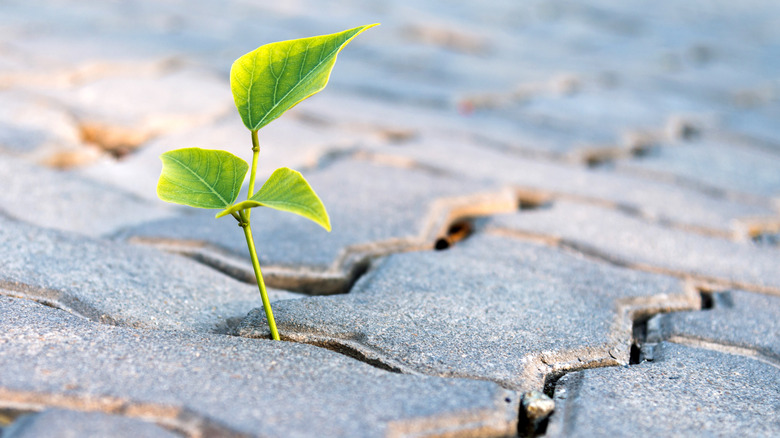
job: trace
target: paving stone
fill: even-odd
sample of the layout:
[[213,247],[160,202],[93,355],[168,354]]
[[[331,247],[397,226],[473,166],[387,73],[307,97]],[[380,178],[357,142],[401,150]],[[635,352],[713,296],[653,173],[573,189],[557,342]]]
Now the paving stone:
[[766,290],[780,293],[780,274],[777,269],[778,249],[731,241],[722,238],[699,235],[654,224],[626,215],[619,211],[566,201],[557,201],[551,208],[494,216],[486,221],[485,230],[503,230],[533,237],[539,237],[611,260],[622,265],[713,281],[717,283],[736,284],[756,290]]
[[[187,147],[227,150],[251,163],[251,136],[238,115],[231,113],[217,121],[155,138],[130,155],[120,160],[110,159],[102,160],[79,170],[86,175],[116,186],[157,203],[163,203],[157,199],[156,188],[162,167],[159,155],[170,150]],[[320,158],[337,151],[354,148],[359,139],[359,135],[335,130],[325,126],[314,125],[286,115],[260,131],[259,136],[261,151],[257,178],[267,177],[278,167],[288,167],[299,169],[316,165]],[[226,82],[224,92],[229,94],[229,88]]]
[[662,343],[656,349],[656,360],[634,366],[593,369],[569,374],[559,380],[555,390],[556,411],[552,416],[545,436],[553,437],[564,436],[569,437],[639,435],[676,436],[724,436],[747,435],[759,437],[777,436],[780,431],[780,417],[777,412],[780,401],[780,390],[775,383],[780,379],[780,368],[747,357],[668,343]]
[[644,173],[674,182],[697,185],[728,193],[754,195],[766,198],[780,196],[780,155],[773,154],[748,145],[708,140],[678,144],[667,144],[654,149],[639,159],[619,161],[615,164],[618,169],[631,173]]
[[34,94],[13,90],[5,90],[0,93],[0,150],[6,153],[24,157],[33,161],[43,159],[57,151],[74,149],[79,146],[80,139],[77,127],[72,118],[63,107],[59,107],[43,98]]
[[[257,287],[239,282],[191,260],[151,249],[102,240],[96,240],[80,235],[41,228],[8,219],[0,215],[0,267],[0,294],[25,297],[54,305],[94,320],[127,326],[189,331],[225,331],[231,320],[242,316],[261,303]],[[273,300],[293,298],[298,296],[287,292],[273,290],[268,292]]]
[[506,436],[517,430],[518,396],[490,382],[401,375],[381,370],[336,353],[308,345],[213,335],[138,330],[102,325],[27,301],[0,297],[0,366],[0,399],[22,403],[107,411],[121,407],[128,413],[176,426],[196,436],[425,436],[445,434],[453,436]]
[[[626,155],[634,145],[629,139],[629,135],[635,132],[652,132],[660,130],[671,116],[679,114],[696,114],[711,111],[711,107],[705,107],[694,101],[682,99],[672,94],[656,90],[647,92],[637,89],[592,87],[581,91],[535,96],[509,103],[496,109],[495,117],[504,117],[509,120],[523,122],[544,128],[553,132],[557,131],[560,139],[556,149],[557,156],[585,162],[588,158],[587,152],[618,150],[623,149]],[[491,131],[485,136],[498,141],[504,141],[510,148],[516,148],[516,142],[501,136],[502,131]],[[537,145],[544,145],[544,139],[551,137],[542,134]],[[530,146],[521,143],[519,151],[528,151]],[[529,130],[522,125],[523,132]]]
[[[752,109],[747,109],[730,115],[726,122],[726,129],[749,137],[761,141],[769,149],[775,152],[780,152],[780,130],[775,122],[780,116],[780,105],[776,104],[775,105],[762,108]],[[780,94],[779,90],[776,94]]]
[[0,154],[0,211],[6,214],[39,226],[75,232],[93,237],[113,232],[124,227],[172,216],[174,211],[165,205],[154,205],[122,191],[104,186],[93,180],[65,172],[37,166],[21,158]]
[[[491,184],[477,183],[447,176],[440,176],[422,169],[396,167],[351,159],[342,159],[304,174],[329,210],[333,231],[328,234],[315,224],[299,216],[268,209],[256,209],[252,215],[254,239],[268,284],[318,294],[345,291],[354,271],[370,257],[394,251],[430,248],[447,229],[450,221],[461,216],[485,214],[514,208],[513,195]],[[197,214],[150,222],[124,231],[119,237],[163,246],[186,253],[195,253],[201,258],[243,278],[252,278],[245,238],[231,217],[214,220],[214,210]]]
[[[779,292],[776,257],[778,120],[780,1],[594,0],[585,4],[563,0],[460,2],[398,0],[394,2],[265,2],[189,0],[184,14],[180,2],[80,2],[56,0],[6,0],[0,13],[0,150],[0,180],[2,213],[37,225],[149,243],[188,254],[243,280],[252,280],[242,235],[231,220],[214,221],[213,213],[164,206],[154,197],[161,151],[181,147],[225,148],[247,158],[248,139],[234,111],[226,80],[231,61],[261,43],[331,32],[363,23],[382,22],[341,56],[328,89],[262,131],[261,179],[277,166],[301,167],[331,211],[335,231],[329,235],[304,219],[263,209],[254,211],[256,237],[268,282],[316,293],[345,291],[371,257],[401,251],[426,249],[459,216],[495,214],[528,199],[552,199],[552,208],[490,219],[474,236],[443,253],[396,254],[377,264],[349,295],[274,303],[284,336],[325,346],[407,373],[488,378],[512,388],[541,390],[545,379],[567,371],[628,362],[632,317],[698,307],[699,296],[676,279],[618,268],[571,251],[572,247],[624,264],[708,280],[715,289],[736,284],[771,293]],[[95,319],[145,328],[108,327],[32,303],[0,297],[0,400],[141,417],[195,436],[254,435],[277,436],[514,435],[518,397],[492,383],[392,374],[312,346],[186,332],[220,330],[259,304],[256,289],[188,260],[140,248],[47,230],[0,218],[0,291],[53,304]],[[674,344],[662,343],[653,363],[572,373],[560,380],[549,435],[779,435],[775,298],[732,290],[733,306],[658,317]],[[707,117],[701,141],[662,146],[641,159],[622,160],[657,140],[668,116],[691,117]],[[497,233],[562,242],[564,249],[539,246]],[[49,174],[18,159],[78,170]],[[251,335],[264,336],[262,312],[254,313]],[[649,129],[655,134],[635,141],[623,132]],[[460,202],[451,198],[487,192],[494,195]],[[612,165],[584,169],[602,159],[621,158]],[[363,149],[360,162],[345,157],[355,146]],[[503,185],[511,185],[516,194],[497,194]],[[747,237],[769,244],[753,248]],[[275,299],[296,296],[273,290]]]
[[714,305],[712,309],[698,312],[682,312],[660,316],[664,339],[680,343],[713,342],[721,345],[749,349],[767,357],[772,357],[780,364],[780,328],[780,297],[757,294],[738,290],[714,294]]
[[400,147],[376,146],[373,151],[393,157],[405,157],[420,165],[433,167],[460,177],[510,184],[523,190],[567,198],[585,200],[598,204],[612,205],[646,218],[679,226],[727,235],[740,231],[739,220],[757,217],[774,217],[776,213],[768,200],[759,204],[735,201],[713,196],[692,188],[605,170],[592,170],[553,162],[530,159],[506,153],[506,150],[489,147],[489,143],[483,141],[481,145],[455,137],[436,135],[428,137],[421,137]]
[[194,126],[210,121],[233,110],[234,106],[227,81],[223,78],[204,70],[183,69],[158,76],[144,77],[115,77],[99,79],[70,90],[49,92],[52,96],[72,109],[88,138],[91,134],[95,137],[94,142],[107,149],[134,148],[146,139],[160,134]]
[[[412,102],[386,102],[376,99],[357,99],[353,97],[332,93],[300,109],[301,113],[336,124],[344,129],[367,131],[374,134],[374,141],[383,144],[400,145],[422,133],[446,133],[451,137],[487,139],[494,143],[502,143],[505,147],[528,155],[566,159],[579,159],[579,150],[591,150],[599,147],[612,148],[621,141],[621,133],[602,128],[598,129],[580,124],[569,124],[539,116],[503,111],[472,111],[468,109],[475,98],[466,98],[459,102],[460,110],[453,103],[441,108],[416,105]],[[409,133],[400,142],[386,136],[394,132]]]
[[[232,38],[230,24],[249,20],[247,9],[239,2],[229,2],[219,6],[207,1],[191,1],[185,15],[177,5],[148,1],[138,1],[131,5],[96,3],[92,4],[54,1],[40,1],[30,2],[13,0],[6,3],[2,19],[8,38],[3,45],[14,53],[23,53],[33,66],[33,74],[40,73],[40,68],[50,68],[49,72],[85,65],[96,60],[134,64],[154,59],[158,60],[173,56],[190,56],[217,49],[216,42]],[[47,84],[35,81],[37,85],[52,87],[52,83]],[[275,27],[271,24],[257,28]]]
[[144,437],[157,438],[173,438],[181,436],[149,422],[95,412],[82,412],[60,409],[48,409],[40,413],[29,414],[20,418],[4,431],[2,436],[6,438],[34,438],[38,437],[59,438],[68,438],[108,436],[119,438]]
[[[314,297],[278,303],[274,315],[282,336],[317,344],[335,345],[407,372],[491,380],[514,389],[541,389],[547,376],[566,370],[628,362],[632,317],[648,312],[694,308],[699,302],[676,279],[629,270],[591,261],[545,246],[492,236],[475,235],[446,251],[390,255],[359,281],[349,294],[326,297]],[[241,324],[239,334],[252,337],[268,335],[264,316],[256,309]]]

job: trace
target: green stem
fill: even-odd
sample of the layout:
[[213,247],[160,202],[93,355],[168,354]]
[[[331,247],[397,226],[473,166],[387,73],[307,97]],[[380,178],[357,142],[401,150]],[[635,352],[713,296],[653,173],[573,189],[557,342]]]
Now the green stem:
[[261,296],[272,338],[275,340],[280,340],[265,286],[262,275],[251,231],[251,227],[249,223],[249,210],[242,210],[239,214],[242,220],[240,224],[244,231],[250,255],[251,260]]
[[[253,154],[250,172],[250,178],[248,188],[248,198],[252,197],[254,194],[255,179],[259,153],[260,150],[257,130],[251,130],[252,140],[252,148]],[[247,209],[246,212],[247,222],[249,221],[251,210]]]

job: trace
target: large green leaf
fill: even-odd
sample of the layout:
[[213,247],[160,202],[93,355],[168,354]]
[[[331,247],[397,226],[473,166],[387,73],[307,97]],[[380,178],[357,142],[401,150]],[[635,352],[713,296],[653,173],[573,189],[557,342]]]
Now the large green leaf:
[[333,34],[278,42],[265,45],[240,57],[233,63],[230,74],[231,88],[238,111],[246,127],[250,130],[257,130],[266,125],[303,100],[320,91],[326,86],[337,56],[344,46],[360,33],[379,24],[371,24]]
[[217,150],[209,150],[197,148],[185,148],[166,152],[160,156],[163,163],[163,168],[157,187],[157,193],[159,198],[165,201],[201,208],[208,208],[212,209],[225,208],[232,204],[237,198],[249,166],[244,160],[228,152]]
[[233,205],[216,215],[217,218],[224,216],[243,209],[263,206],[294,213],[310,219],[329,231],[331,230],[329,216],[322,202],[302,175],[297,171],[285,167],[276,169],[260,189],[249,199]]

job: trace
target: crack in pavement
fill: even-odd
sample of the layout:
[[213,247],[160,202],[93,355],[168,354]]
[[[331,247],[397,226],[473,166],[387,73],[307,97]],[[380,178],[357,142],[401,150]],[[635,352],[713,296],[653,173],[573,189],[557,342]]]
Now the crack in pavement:
[[[453,225],[467,218],[473,218],[514,211],[518,202],[513,190],[504,189],[497,191],[458,197],[439,198],[431,204],[421,229],[415,237],[399,238],[367,243],[350,245],[342,249],[337,259],[326,269],[301,266],[294,267],[269,264],[263,266],[264,281],[268,286],[313,295],[346,294],[366,270],[373,259],[392,254],[433,249],[437,242],[448,234]],[[215,246],[201,241],[137,237],[127,239],[132,243],[140,244],[187,256],[245,283],[256,283],[253,269],[247,260]]]

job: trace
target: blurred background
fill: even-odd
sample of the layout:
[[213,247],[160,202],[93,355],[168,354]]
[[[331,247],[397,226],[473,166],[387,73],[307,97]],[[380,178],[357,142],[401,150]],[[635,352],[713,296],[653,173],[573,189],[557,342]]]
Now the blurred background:
[[[228,83],[230,65],[237,57],[267,42],[335,32],[363,24],[382,22],[348,46],[339,57],[328,88],[261,132],[261,173],[282,165],[304,169],[332,156],[360,149],[414,158],[433,141],[458,143],[530,159],[588,168],[595,172],[621,172],[654,180],[673,181],[729,197],[776,204],[780,186],[778,163],[780,148],[780,2],[755,0],[551,1],[319,1],[309,0],[261,1],[151,0],[125,1],[5,0],[0,5],[0,159],[10,171],[25,163],[64,170],[158,204],[154,190],[160,168],[159,153],[181,147],[223,148],[248,157],[250,141],[234,109]],[[426,157],[445,163],[461,152],[439,146]],[[6,174],[4,186],[13,185]]]

